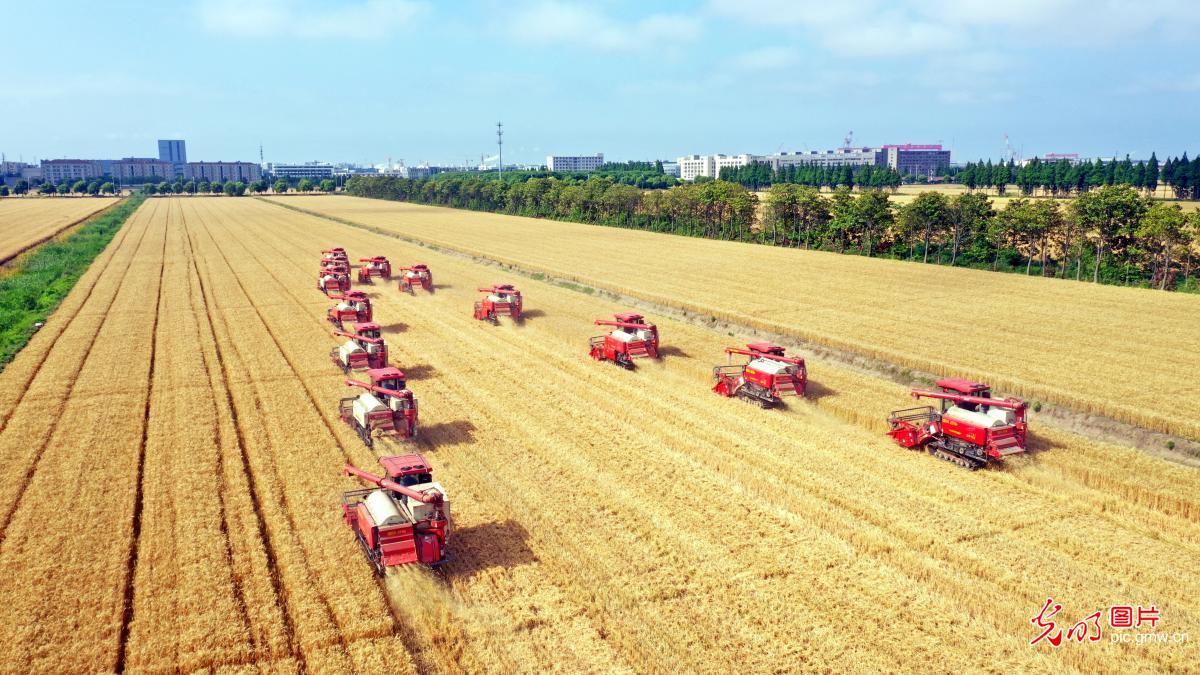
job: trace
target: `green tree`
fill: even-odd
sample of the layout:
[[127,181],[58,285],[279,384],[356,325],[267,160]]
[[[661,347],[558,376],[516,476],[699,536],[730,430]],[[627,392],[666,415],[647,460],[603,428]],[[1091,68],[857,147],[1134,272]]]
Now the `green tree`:
[[275,182],[273,186],[273,190],[275,193],[282,194],[287,192],[289,188],[288,182],[284,179],[280,178]]
[[1100,270],[1107,250],[1111,241],[1122,232],[1133,232],[1147,208],[1147,200],[1143,198],[1130,186],[1105,186],[1093,191],[1086,192],[1075,199],[1071,206],[1072,212],[1081,226],[1092,231],[1096,242],[1096,257],[1094,265],[1093,282],[1098,284],[1100,277]]
[[211,190],[211,185],[207,180],[203,180],[198,183],[196,188],[198,193],[209,193]]
[[[322,179],[320,183],[319,187],[322,192],[331,193],[335,191],[336,187],[336,183],[331,179]],[[659,163],[660,172],[661,174],[661,163]]]
[[106,194],[114,194],[116,190],[115,185],[111,182],[104,182],[100,187],[100,191]]
[[991,201],[986,195],[968,192],[957,195],[949,206],[949,218],[952,235],[952,243],[951,266],[956,265],[964,238],[971,242],[981,234],[986,234],[989,222],[996,215]]
[[860,231],[863,242],[862,249],[868,257],[872,256],[875,245],[881,237],[883,232],[895,222],[895,212],[890,202],[888,193],[874,189],[863,192],[855,201],[853,206],[854,220]]
[[70,191],[77,194],[84,194],[87,190],[88,182],[84,180],[80,179],[71,186]]
[[1145,189],[1149,191],[1152,196],[1156,192],[1160,174],[1159,164],[1156,155],[1153,151],[1152,154],[1146,165],[1144,184]]
[[1151,270],[1151,282],[1159,280],[1159,288],[1165,290],[1172,275],[1173,254],[1184,240],[1187,218],[1178,204],[1168,204],[1160,202],[1152,205],[1147,209],[1136,231],[1137,236],[1147,244],[1157,249],[1154,254]]
[[14,194],[21,195],[26,194],[29,189],[29,183],[25,179],[21,179],[16,182],[13,189]]
[[86,193],[93,196],[99,194],[101,182],[97,180],[93,180],[88,183],[86,189]]
[[71,193],[71,187],[65,181],[58,185],[56,190],[59,195],[65,195]]
[[0,197],[5,197],[9,196],[9,188],[6,184],[0,183]]
[[313,184],[311,180],[307,178],[302,178],[297,185],[297,191],[302,192],[311,192],[313,188]]
[[901,208],[900,214],[902,227],[906,232],[921,235],[923,240],[923,262],[928,262],[930,241],[945,232],[951,221],[950,202],[942,192],[922,192],[911,202]]

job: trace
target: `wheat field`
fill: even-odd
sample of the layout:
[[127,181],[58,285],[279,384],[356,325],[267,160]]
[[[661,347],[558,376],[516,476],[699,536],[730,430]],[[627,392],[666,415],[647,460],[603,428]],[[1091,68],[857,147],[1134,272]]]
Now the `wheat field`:
[[[1030,647],[1032,616],[1053,595],[1073,620],[1111,604],[1154,603],[1162,611],[1161,631],[1200,633],[1200,482],[1196,470],[1033,424],[1033,453],[999,470],[970,472],[897,447],[881,434],[887,410],[908,405],[903,387],[810,357],[813,397],[767,411],[708,393],[710,369],[735,337],[657,316],[666,357],[630,373],[587,357],[591,321],[622,309],[609,301],[258,200],[219,198],[148,199],[55,314],[0,378],[0,598],[0,670],[532,672],[653,672],[1187,670],[1200,660],[1196,643],[1139,645],[1102,643]],[[374,468],[374,457],[337,418],[336,401],[346,390],[326,352],[337,343],[322,315],[330,302],[312,287],[317,251],[337,244],[356,258],[386,254],[394,264],[428,262],[439,284],[434,294],[401,295],[392,283],[368,287],[395,363],[405,369],[421,406],[420,450],[455,503],[449,563],[434,573],[414,566],[377,581],[339,518],[338,496],[356,484],[338,473],[343,461]],[[527,321],[493,327],[470,318],[477,287],[507,280],[525,291]]]
[[920,371],[978,379],[1007,392],[1107,416],[1170,434],[1200,439],[1200,350],[1195,347],[1200,325],[1200,296],[1065,281],[738,243],[668,236],[637,231],[338,196],[282,198],[280,202],[449,248],[741,325],[796,337]]
[[0,198],[0,263],[5,262],[31,246],[56,234],[116,202],[116,198]]

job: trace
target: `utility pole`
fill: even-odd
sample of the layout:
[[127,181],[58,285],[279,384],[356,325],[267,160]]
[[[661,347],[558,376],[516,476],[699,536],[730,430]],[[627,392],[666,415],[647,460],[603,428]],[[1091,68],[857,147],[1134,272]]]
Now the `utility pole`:
[[498,154],[498,175],[500,180],[502,181],[503,173],[502,144],[502,139],[503,133],[502,126],[502,122],[497,122],[497,132]]

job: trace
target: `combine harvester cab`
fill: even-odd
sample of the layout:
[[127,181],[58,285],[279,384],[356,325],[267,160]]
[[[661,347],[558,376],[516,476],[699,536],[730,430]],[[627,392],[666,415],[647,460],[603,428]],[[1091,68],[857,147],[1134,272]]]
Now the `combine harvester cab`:
[[379,576],[384,576],[389,569],[408,564],[439,565],[447,560],[446,549],[451,523],[450,501],[447,492],[441,484],[433,480],[430,466],[421,454],[380,457],[387,477],[373,474],[347,464],[342,468],[346,476],[355,476],[376,487],[349,491],[342,496],[342,513],[345,524],[353,531],[365,555]]
[[342,294],[350,291],[350,277],[348,269],[342,264],[334,262],[327,264],[323,264],[318,274],[317,288],[328,296]]
[[372,321],[373,313],[370,299],[363,291],[351,291],[341,295],[331,295],[330,298],[339,300],[339,303],[328,311],[327,318],[330,322],[337,326],[339,330],[343,328],[344,322],[364,323]]
[[932,398],[940,400],[940,411],[928,405],[893,411],[889,417],[889,435],[902,447],[924,449],[942,459],[972,470],[1001,461],[1006,457],[1026,452],[1027,427],[1025,402],[1015,398],[992,398],[989,385],[956,378],[936,380],[939,391],[911,390],[914,398]]
[[356,396],[342,398],[339,402],[339,415],[342,421],[353,428],[368,448],[373,448],[375,438],[384,437],[405,440],[415,439],[418,419],[417,401],[411,391],[406,388],[404,372],[392,367],[366,370],[369,382],[350,379],[345,380],[346,386],[361,387],[364,391]]
[[520,291],[516,289],[510,284],[497,284],[489,288],[479,288],[478,291],[487,294],[483,299],[475,302],[474,307],[474,318],[478,320],[485,320],[495,325],[499,325],[499,316],[509,316],[515,323],[520,323],[522,319],[523,299]]
[[347,374],[351,371],[386,368],[388,364],[388,351],[387,344],[381,336],[381,330],[378,324],[370,322],[352,324],[352,332],[337,330],[333,332],[334,335],[348,338],[346,342],[330,351],[330,359]]
[[[727,365],[714,367],[713,373],[716,382],[712,391],[726,397],[738,397],[758,404],[765,409],[781,404],[784,396],[804,396],[807,382],[806,364],[802,358],[787,357],[783,347],[769,343],[751,343],[744,349],[727,346],[725,350],[731,362]],[[732,364],[733,354],[748,356],[750,360],[745,364]]]
[[609,334],[589,338],[589,353],[592,358],[599,361],[609,361],[627,369],[634,369],[634,359],[646,358],[657,359],[659,355],[659,336],[656,326],[645,322],[643,316],[636,313],[628,312],[613,315],[615,320],[595,320],[594,324],[616,327]]
[[391,265],[388,259],[382,256],[377,256],[369,258],[363,258],[359,261],[364,264],[358,269],[358,282],[364,284],[373,284],[372,277],[379,277],[386,280],[390,280],[392,273]]
[[399,268],[400,272],[399,290],[415,295],[415,286],[419,285],[427,292],[433,293],[433,287],[432,274],[427,265],[418,263],[411,266],[403,267]]

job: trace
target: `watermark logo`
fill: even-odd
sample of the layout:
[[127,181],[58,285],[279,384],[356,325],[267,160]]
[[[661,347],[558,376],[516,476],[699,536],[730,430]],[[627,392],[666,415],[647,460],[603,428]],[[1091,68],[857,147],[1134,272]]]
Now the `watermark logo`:
[[1064,621],[1061,628],[1058,618],[1064,607],[1049,597],[1038,613],[1029,619],[1038,633],[1029,642],[1030,647],[1045,642],[1056,648],[1065,642],[1090,643],[1099,642],[1104,639],[1104,622],[1113,631],[1109,637],[1109,641],[1141,645],[1151,643],[1179,643],[1188,641],[1188,633],[1150,632],[1135,632],[1141,629],[1156,629],[1160,620],[1160,612],[1156,606],[1115,605],[1091,613],[1072,623]]

